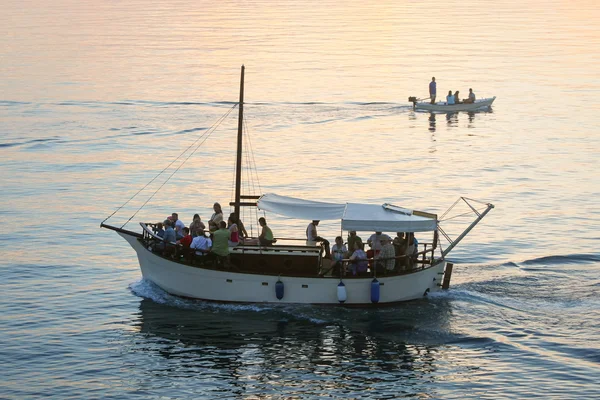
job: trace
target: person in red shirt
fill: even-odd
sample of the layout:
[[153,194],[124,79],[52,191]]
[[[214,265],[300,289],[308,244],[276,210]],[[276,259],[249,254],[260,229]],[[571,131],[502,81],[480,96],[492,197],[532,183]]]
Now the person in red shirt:
[[192,242],[193,238],[190,234],[190,230],[188,227],[184,227],[183,232],[184,236],[176,242],[176,243],[182,247],[178,249],[181,256],[182,254],[185,259],[189,258],[190,252],[190,246]]

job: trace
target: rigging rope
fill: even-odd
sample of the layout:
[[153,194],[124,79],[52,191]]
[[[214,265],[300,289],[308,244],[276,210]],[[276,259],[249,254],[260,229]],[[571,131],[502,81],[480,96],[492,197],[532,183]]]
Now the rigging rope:
[[102,221],[102,224],[113,216],[124,207],[140,193],[145,189],[169,168],[187,152],[199,141],[204,138],[201,143],[196,146],[196,148],[180,165],[167,179],[152,195],[121,227],[122,228],[136,216],[137,214],[172,177],[199,148],[225,119],[237,106],[237,104],[235,104],[198,138],[170,163],[122,205],[115,210],[115,211]]

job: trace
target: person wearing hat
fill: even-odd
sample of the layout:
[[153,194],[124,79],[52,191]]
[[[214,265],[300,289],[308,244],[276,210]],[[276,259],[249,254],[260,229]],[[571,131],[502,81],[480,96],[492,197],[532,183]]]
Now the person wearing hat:
[[325,239],[319,236],[317,232],[317,227],[320,221],[321,220],[314,220],[308,224],[306,231],[307,245],[316,245],[317,241],[321,243],[325,250],[324,258],[330,258],[330,243]]

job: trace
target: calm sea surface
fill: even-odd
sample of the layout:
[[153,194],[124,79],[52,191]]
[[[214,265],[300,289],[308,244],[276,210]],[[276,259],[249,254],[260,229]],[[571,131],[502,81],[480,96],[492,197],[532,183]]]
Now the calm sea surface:
[[[596,0],[416,1],[109,1],[4,1],[0,1],[0,219],[3,223],[0,265],[0,398],[141,398],[145,399],[224,398],[550,398],[555,399],[600,398],[600,27],[600,6]],[[217,122],[238,99],[240,65],[246,65],[246,126],[251,138],[258,179],[253,183],[257,191],[332,201],[386,202],[440,214],[460,196],[491,202],[497,206],[450,255],[455,267],[451,291],[382,311],[311,307],[224,306],[175,298],[142,279],[134,251],[114,233],[98,225]],[[165,186],[148,188],[107,221],[120,226],[137,213],[125,228],[135,229],[139,221],[158,221],[176,210],[187,224],[195,212],[208,220],[212,203],[231,201],[236,116],[234,111]],[[427,97],[427,84],[435,75],[440,96],[450,90],[498,98],[489,112],[446,114],[413,113],[408,96]],[[275,235],[302,236],[306,222],[268,216]],[[340,227],[323,221],[319,233],[333,239]],[[243,219],[256,232],[254,215]],[[149,204],[137,211],[156,190]]]

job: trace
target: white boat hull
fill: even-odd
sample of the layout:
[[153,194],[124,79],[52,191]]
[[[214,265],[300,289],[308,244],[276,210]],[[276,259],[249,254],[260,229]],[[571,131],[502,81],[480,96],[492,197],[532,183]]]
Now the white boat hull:
[[496,97],[486,98],[478,100],[473,103],[465,103],[450,105],[440,102],[433,104],[426,102],[421,102],[415,103],[414,108],[417,110],[429,111],[444,112],[474,111],[483,108],[490,107],[494,101]]
[[[191,298],[221,302],[294,304],[339,304],[337,290],[339,279],[324,277],[291,277],[241,273],[201,268],[172,261],[156,255],[144,247],[137,237],[122,232],[118,232],[133,248],[137,254],[143,277],[151,281],[170,294]],[[432,292],[440,290],[446,262],[440,261],[431,267],[408,274],[377,278],[381,285],[380,290],[379,304],[388,304],[418,299]],[[371,278],[357,279],[344,279],[347,296],[346,305],[371,305]],[[280,300],[276,297],[275,285],[279,278],[284,285],[284,297]]]

